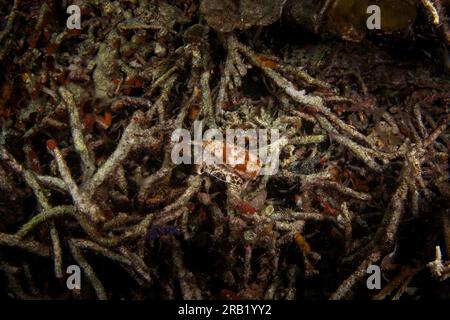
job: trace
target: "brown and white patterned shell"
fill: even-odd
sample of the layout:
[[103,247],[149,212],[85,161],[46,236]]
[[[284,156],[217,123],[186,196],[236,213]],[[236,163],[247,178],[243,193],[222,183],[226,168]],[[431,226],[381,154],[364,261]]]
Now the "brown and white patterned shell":
[[203,144],[203,148],[211,155],[222,155],[222,159],[215,159],[217,160],[221,160],[214,163],[211,161],[204,161],[202,165],[202,171],[222,181],[235,185],[241,185],[246,181],[255,179],[258,175],[262,167],[261,162],[255,150],[250,151],[239,146],[221,141],[205,141]]

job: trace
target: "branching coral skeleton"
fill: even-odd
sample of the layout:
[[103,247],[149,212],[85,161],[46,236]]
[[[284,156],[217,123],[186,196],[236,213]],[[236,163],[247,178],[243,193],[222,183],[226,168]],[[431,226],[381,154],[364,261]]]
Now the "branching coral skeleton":
[[440,246],[436,246],[436,256],[435,260],[427,264],[427,265],[434,277],[435,277],[441,281],[445,281],[449,276],[450,278],[450,263],[444,264],[441,251]]

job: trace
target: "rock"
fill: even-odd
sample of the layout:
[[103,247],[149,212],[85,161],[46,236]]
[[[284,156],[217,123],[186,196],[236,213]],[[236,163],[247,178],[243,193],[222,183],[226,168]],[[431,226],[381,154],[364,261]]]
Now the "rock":
[[382,0],[375,3],[380,7],[381,13],[381,30],[377,30],[371,31],[367,29],[366,23],[369,16],[367,13],[367,8],[374,3],[370,0],[335,0],[334,4],[330,8],[326,15],[325,28],[330,32],[336,33],[346,40],[355,41],[361,40],[365,35],[369,33],[406,35],[410,30],[411,25],[415,22],[417,11],[415,1],[411,0]]
[[247,29],[253,26],[264,26],[269,25],[276,21],[280,18],[286,0],[202,0],[200,9],[202,14],[205,18],[209,26],[221,32],[229,32],[238,29],[240,30]]
[[[293,23],[309,31],[316,33],[329,33],[337,35],[345,40],[354,41],[361,41],[367,33],[387,34],[397,34],[404,35],[408,33],[417,16],[417,5],[415,0],[380,0],[376,2],[372,0],[289,0],[286,4],[284,11],[284,15]],[[377,30],[371,31],[367,29],[366,23],[369,16],[366,9],[373,4],[379,5],[381,12],[381,30]]]
[[183,35],[183,39],[185,44],[192,43],[200,42],[206,39],[209,31],[209,27],[198,24],[195,24],[187,29],[184,33]]
[[318,30],[321,24],[321,18],[319,17],[321,10],[324,10],[326,0],[288,0],[288,2],[286,3],[283,15],[287,18],[289,22],[293,23],[302,27],[310,32],[314,33],[318,33]]

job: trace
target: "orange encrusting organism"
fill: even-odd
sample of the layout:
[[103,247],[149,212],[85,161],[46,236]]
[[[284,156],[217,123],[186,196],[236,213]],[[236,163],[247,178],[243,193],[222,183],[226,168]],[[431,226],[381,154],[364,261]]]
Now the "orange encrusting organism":
[[294,235],[294,239],[296,243],[299,248],[303,253],[307,254],[311,252],[311,250],[310,246],[306,240],[300,233],[297,233]]
[[235,209],[241,213],[248,214],[253,214],[257,212],[257,211],[252,205],[247,202],[243,201],[240,201],[235,207]]
[[276,61],[265,56],[260,55],[256,57],[258,61],[263,67],[272,68],[270,69],[276,68],[278,64],[277,61]]
[[48,141],[47,139],[47,147],[50,151],[54,150],[57,146],[57,142],[53,139],[49,139]]

